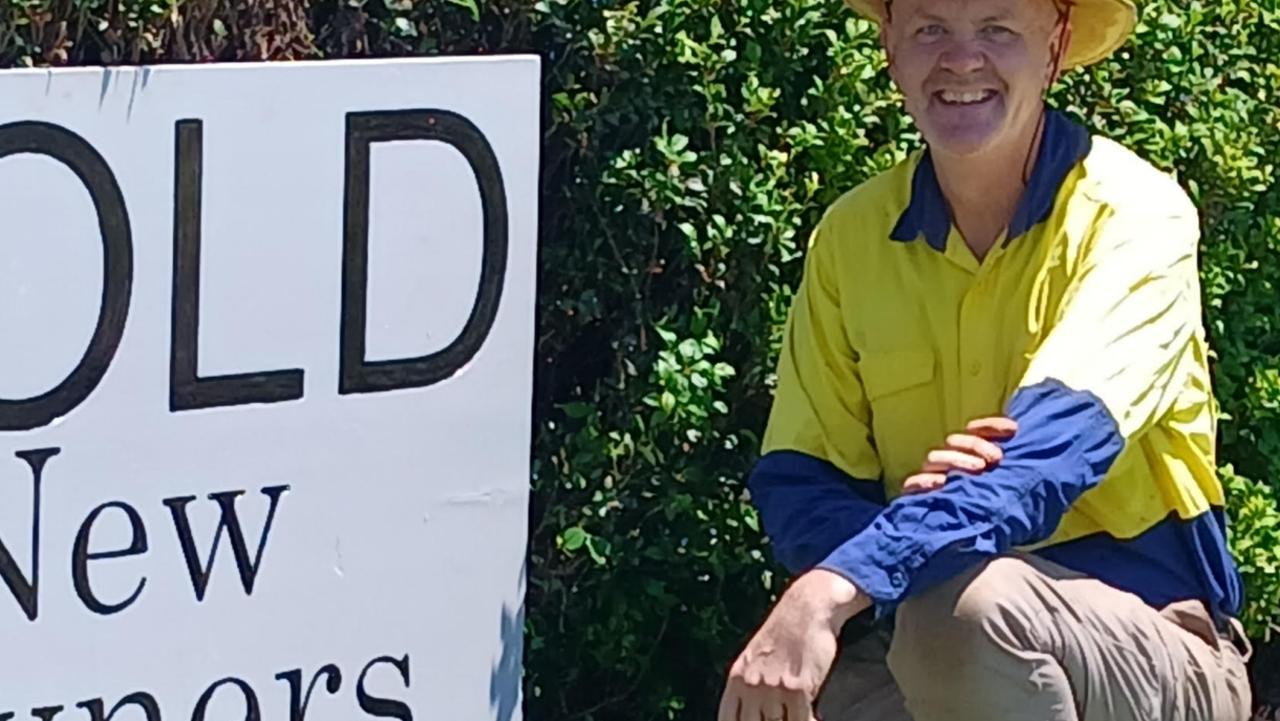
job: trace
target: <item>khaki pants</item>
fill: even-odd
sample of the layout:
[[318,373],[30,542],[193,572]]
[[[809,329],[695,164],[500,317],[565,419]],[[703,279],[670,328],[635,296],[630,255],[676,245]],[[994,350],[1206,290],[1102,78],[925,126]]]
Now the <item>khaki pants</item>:
[[1188,601],[1157,612],[1135,596],[1031,555],[1007,554],[908,601],[899,608],[891,643],[886,632],[876,629],[843,648],[816,706],[822,721],[1198,721],[1248,721],[1252,697],[1246,667],[1250,649],[1237,623],[1232,634],[1215,633],[1203,604]]

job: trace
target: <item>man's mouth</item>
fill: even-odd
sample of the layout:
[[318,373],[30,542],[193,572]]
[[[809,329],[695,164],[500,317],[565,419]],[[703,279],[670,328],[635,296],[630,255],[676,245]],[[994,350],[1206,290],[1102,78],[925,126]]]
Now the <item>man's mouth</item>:
[[933,96],[942,103],[946,105],[971,105],[983,103],[995,97],[997,93],[995,90],[987,89],[985,90],[943,90],[935,92]]

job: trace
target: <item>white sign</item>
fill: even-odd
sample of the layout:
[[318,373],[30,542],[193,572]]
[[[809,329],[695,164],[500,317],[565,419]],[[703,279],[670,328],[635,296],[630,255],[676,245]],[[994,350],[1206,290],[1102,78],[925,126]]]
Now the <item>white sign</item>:
[[0,579],[0,719],[55,721],[326,721],[519,719],[533,341],[540,72],[536,57],[0,72]]

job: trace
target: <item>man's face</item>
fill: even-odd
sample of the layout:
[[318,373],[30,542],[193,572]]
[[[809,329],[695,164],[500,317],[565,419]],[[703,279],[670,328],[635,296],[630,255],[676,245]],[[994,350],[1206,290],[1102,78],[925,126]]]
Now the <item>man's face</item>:
[[1052,81],[1052,59],[1059,38],[1058,13],[1051,0],[895,0],[892,4],[892,20],[885,26],[882,38],[891,61],[890,73],[905,96],[906,108],[932,148],[951,155],[973,155],[1025,137],[1038,118],[1044,91]]

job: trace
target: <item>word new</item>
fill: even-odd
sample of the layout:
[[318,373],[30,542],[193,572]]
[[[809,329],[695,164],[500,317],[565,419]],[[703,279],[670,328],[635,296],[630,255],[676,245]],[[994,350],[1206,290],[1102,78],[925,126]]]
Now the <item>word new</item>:
[[[108,501],[90,511],[76,533],[71,556],[72,581],[76,594],[88,610],[101,615],[110,615],[125,610],[139,598],[147,582],[146,577],[141,578],[130,596],[115,602],[104,601],[93,591],[89,573],[91,561],[140,555],[149,550],[146,529],[137,510],[124,501]],[[262,560],[279,501],[290,486],[278,485],[261,488],[261,493],[269,499],[269,508],[255,553],[251,559],[236,511],[236,499],[245,493],[242,489],[209,494],[220,510],[220,519],[207,560],[202,562],[197,551],[186,509],[197,497],[189,495],[163,499],[162,503],[170,511],[197,601],[204,600],[217,550],[226,531],[245,594],[251,594]],[[17,452],[16,456],[29,466],[33,484],[32,539],[29,578],[22,573],[6,545],[0,539],[0,575],[30,621],[36,621],[39,612],[41,484],[47,462],[60,452],[60,448],[44,448]],[[100,517],[109,511],[125,514],[131,528],[131,541],[126,548],[89,551],[90,532]]]

